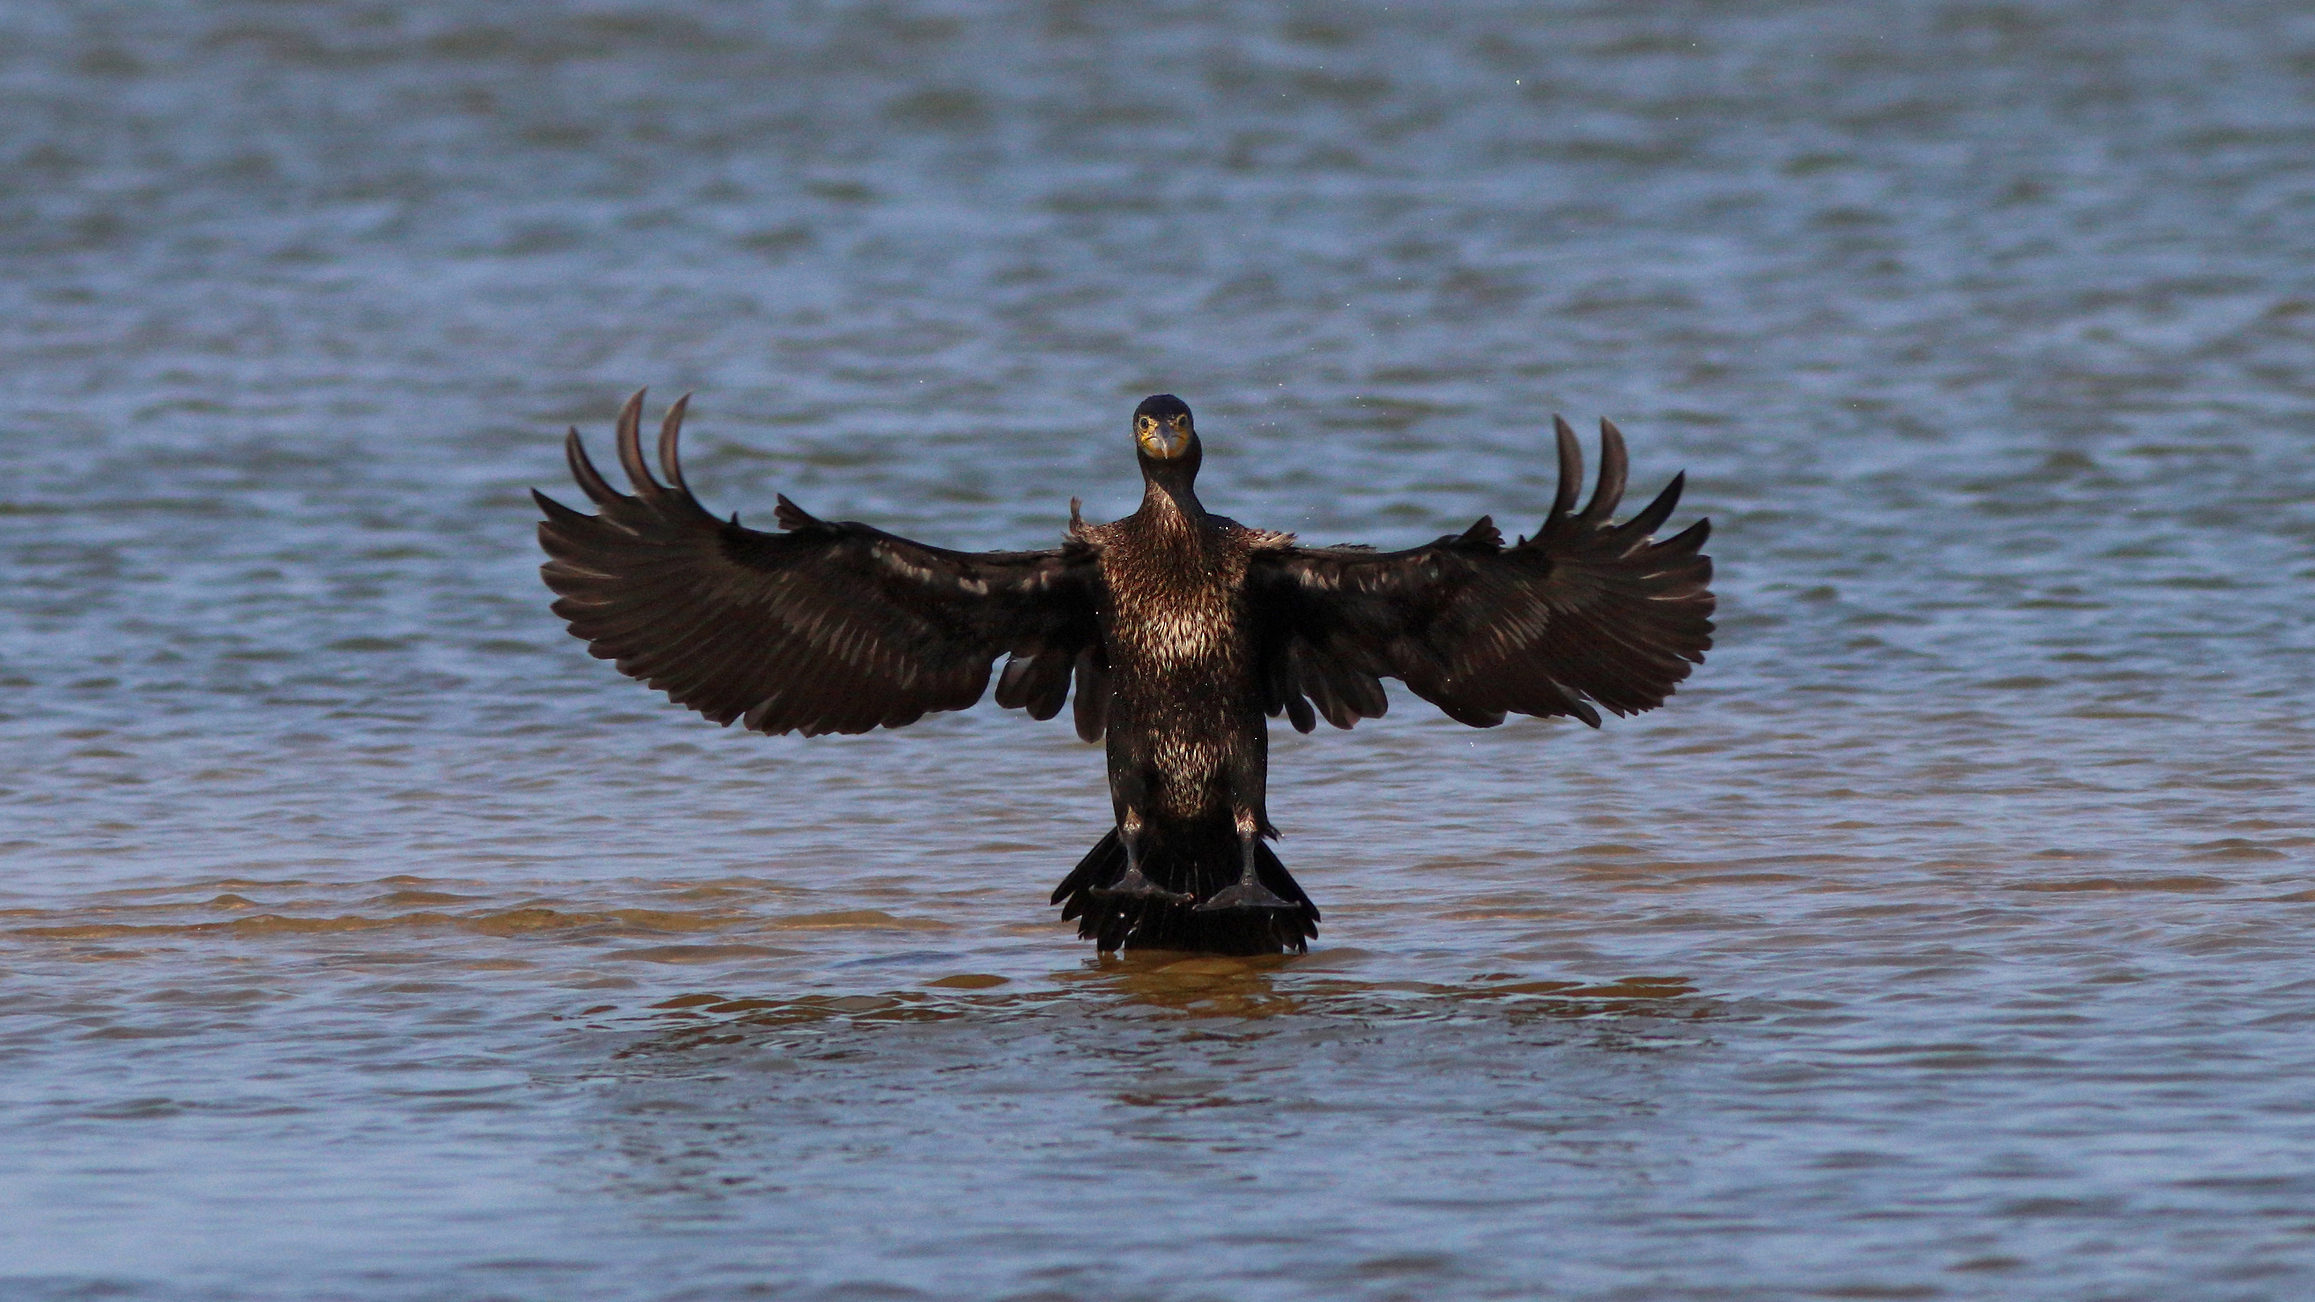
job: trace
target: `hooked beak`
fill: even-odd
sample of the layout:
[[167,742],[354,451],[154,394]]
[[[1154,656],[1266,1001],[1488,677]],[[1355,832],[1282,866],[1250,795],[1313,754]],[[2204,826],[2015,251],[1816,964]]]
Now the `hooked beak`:
[[1143,451],[1154,460],[1170,460],[1182,455],[1190,445],[1192,434],[1190,422],[1182,417],[1143,420],[1137,431],[1137,437]]

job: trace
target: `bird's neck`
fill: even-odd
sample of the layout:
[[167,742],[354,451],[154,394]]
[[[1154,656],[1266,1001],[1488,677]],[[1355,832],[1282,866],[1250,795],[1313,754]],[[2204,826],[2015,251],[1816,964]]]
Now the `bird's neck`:
[[1194,480],[1191,476],[1152,473],[1145,476],[1145,495],[1140,514],[1156,522],[1193,524],[1203,519],[1206,514],[1194,491]]

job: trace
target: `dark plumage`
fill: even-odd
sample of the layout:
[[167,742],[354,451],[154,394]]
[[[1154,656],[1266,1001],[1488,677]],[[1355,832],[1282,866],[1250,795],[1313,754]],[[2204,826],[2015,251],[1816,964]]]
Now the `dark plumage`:
[[1684,487],[1681,476],[1626,523],[1610,522],[1624,489],[1627,455],[1616,427],[1602,421],[1602,465],[1590,502],[1577,510],[1583,459],[1572,429],[1556,419],[1559,494],[1537,535],[1507,546],[1490,519],[1408,551],[1298,547],[1292,535],[1251,529],[1202,509],[1192,488],[1202,455],[1189,408],[1168,394],[1145,399],[1134,416],[1146,497],[1137,513],[1107,525],[1072,520],[1062,547],[1036,552],[961,553],[918,544],[859,523],[821,521],[779,497],[776,534],[710,516],[684,484],[675,446],[686,402],[669,409],[658,440],[659,482],[643,457],[638,392],[619,417],[618,452],[635,494],[618,493],[591,464],[574,428],[566,445],[573,477],[602,513],[590,517],[537,493],[555,611],[595,655],[715,721],[775,733],[864,732],[975,704],[1002,654],[998,704],[1051,719],[1074,693],[1078,735],[1106,742],[1116,822],[1052,897],[1103,950],[1134,946],[1250,953],[1305,949],[1320,914],[1265,843],[1266,714],[1308,733],[1320,717],[1342,729],[1387,709],[1381,678],[1395,678],[1460,722],[1490,728],[1512,713],[1599,720],[1660,706],[1712,643],[1708,521],[1656,542]]

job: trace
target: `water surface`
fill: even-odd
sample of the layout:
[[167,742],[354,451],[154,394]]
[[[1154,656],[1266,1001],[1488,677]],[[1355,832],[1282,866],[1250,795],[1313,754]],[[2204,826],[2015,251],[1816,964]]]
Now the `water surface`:
[[[2287,3],[1499,5],[1260,4],[344,4],[16,4],[0,15],[0,687],[0,1291],[12,1297],[277,1298],[2297,1298],[2315,1287],[2309,579],[2315,578],[2315,20]],[[712,728],[590,660],[545,611],[525,489],[562,483],[557,436],[644,385],[695,390],[690,477],[712,508],[767,524],[772,494],[954,547],[1047,546],[1076,494],[1102,519],[1134,503],[1126,414],[1158,389],[1198,408],[1214,508],[1313,540],[1413,544],[1487,513],[1529,530],[1550,501],[1549,415],[1616,418],[1634,442],[1636,487],[1686,469],[1720,561],[1722,643],[1668,709],[1593,733],[1561,720],[1468,731],[1409,698],[1354,732],[1275,736],[1272,812],[1327,921],[1301,960],[1094,959],[1043,902],[1107,818],[1097,749],[992,706],[861,739],[766,739]]]

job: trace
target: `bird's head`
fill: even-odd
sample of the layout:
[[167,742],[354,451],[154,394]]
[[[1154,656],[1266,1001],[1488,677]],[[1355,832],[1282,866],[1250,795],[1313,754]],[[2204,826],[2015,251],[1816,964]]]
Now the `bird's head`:
[[1195,466],[1199,451],[1191,410],[1178,398],[1168,393],[1145,398],[1134,412],[1133,425],[1139,456],[1147,467],[1152,463]]

